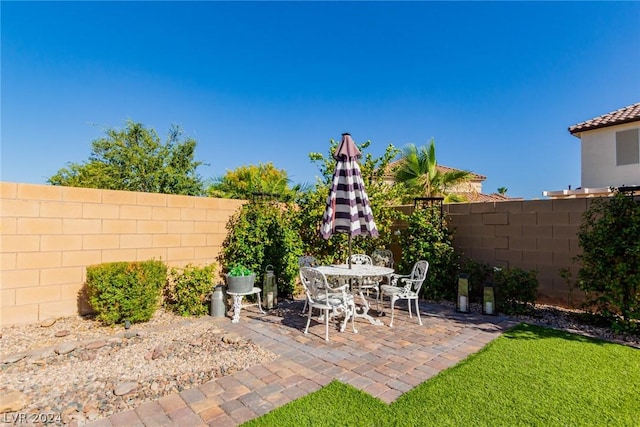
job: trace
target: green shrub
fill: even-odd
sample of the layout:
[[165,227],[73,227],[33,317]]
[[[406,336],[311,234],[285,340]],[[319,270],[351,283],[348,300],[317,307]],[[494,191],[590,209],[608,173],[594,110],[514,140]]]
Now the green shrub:
[[597,313],[610,319],[612,327],[631,331],[640,330],[640,245],[640,201],[617,191],[612,198],[595,199],[584,214],[578,237],[582,253],[576,258],[582,264],[578,274],[578,286],[586,292],[587,298],[585,305],[588,310],[595,309]]
[[263,275],[268,264],[274,267],[279,295],[288,296],[293,294],[295,281],[298,274],[298,258],[302,253],[302,241],[292,219],[296,209],[294,205],[262,200],[252,200],[240,208],[229,220],[226,226],[228,233],[224,241],[221,253],[217,260],[225,267],[225,273],[236,265],[241,265],[256,273],[256,283],[262,283]]
[[408,229],[401,232],[400,243],[402,247],[402,259],[399,266],[399,271],[405,274],[409,273],[416,262],[420,260],[428,260],[429,268],[421,293],[423,297],[433,300],[455,300],[457,285],[458,257],[454,250],[452,243],[452,233],[446,228],[446,220],[442,218],[439,207],[432,206],[415,210],[408,218]]
[[169,275],[169,280],[165,289],[164,305],[171,311],[182,316],[202,316],[208,314],[210,297],[213,287],[214,276],[216,269],[216,264],[210,264],[202,267],[189,265],[183,268],[171,268]]
[[105,263],[87,267],[87,288],[90,304],[97,314],[97,318],[105,324],[110,325],[122,322],[126,319],[133,323],[148,321],[153,315],[158,305],[163,287],[167,277],[167,267],[160,261],[151,260],[142,262],[119,262]]
[[529,313],[534,309],[536,300],[538,285],[537,274],[535,270],[525,271],[519,268],[511,268],[507,269],[496,269],[493,274],[496,305],[498,311],[508,315]]

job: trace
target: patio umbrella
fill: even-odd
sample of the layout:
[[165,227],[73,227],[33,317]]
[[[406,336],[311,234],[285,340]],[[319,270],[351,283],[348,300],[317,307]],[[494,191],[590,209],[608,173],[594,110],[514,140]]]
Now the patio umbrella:
[[321,236],[325,239],[329,239],[334,233],[344,233],[348,234],[349,267],[351,267],[351,245],[352,237],[359,235],[377,237],[378,233],[374,220],[370,204],[365,190],[360,168],[357,161],[362,155],[356,146],[349,133],[343,133],[341,142],[333,156],[337,161],[323,217],[321,229]]

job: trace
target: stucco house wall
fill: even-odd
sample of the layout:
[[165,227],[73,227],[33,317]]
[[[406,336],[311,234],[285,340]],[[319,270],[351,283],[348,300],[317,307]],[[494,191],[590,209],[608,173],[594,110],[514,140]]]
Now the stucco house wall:
[[581,132],[581,187],[586,188],[615,187],[629,185],[640,185],[640,164],[616,165],[616,132],[633,129],[640,129],[640,122],[633,122],[620,125],[585,131]]

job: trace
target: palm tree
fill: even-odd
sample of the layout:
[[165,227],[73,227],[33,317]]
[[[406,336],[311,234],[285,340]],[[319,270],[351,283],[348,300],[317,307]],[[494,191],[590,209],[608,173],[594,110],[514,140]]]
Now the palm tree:
[[503,195],[503,196],[507,194],[508,188],[504,187],[499,187],[497,190],[498,194]]
[[451,191],[455,185],[469,181],[472,175],[470,171],[461,170],[443,171],[437,168],[435,149],[435,143],[432,138],[428,146],[417,147],[413,144],[409,144],[403,148],[400,161],[394,172],[395,182],[405,186],[407,191],[405,202],[416,197],[444,197],[446,202],[464,201],[466,198]]

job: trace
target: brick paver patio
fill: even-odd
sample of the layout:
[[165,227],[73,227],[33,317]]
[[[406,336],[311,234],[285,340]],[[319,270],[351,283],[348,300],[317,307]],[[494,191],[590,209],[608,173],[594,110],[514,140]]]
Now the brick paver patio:
[[308,336],[303,333],[306,317],[300,315],[301,304],[283,317],[259,313],[255,307],[242,310],[240,323],[232,324],[230,318],[206,318],[226,331],[236,333],[280,356],[276,360],[229,375],[177,394],[163,397],[156,402],[144,402],[138,407],[86,425],[93,427],[128,426],[235,426],[264,414],[291,401],[315,391],[335,379],[347,383],[388,403],[392,402],[402,394],[479,350],[516,323],[509,318],[457,313],[450,307],[421,302],[422,326],[404,310],[397,310],[393,328],[388,327],[389,317],[380,317],[385,326],[374,326],[361,319],[356,322],[357,335],[348,327],[342,334],[335,328],[330,330],[330,343],[324,341],[324,324],[312,321]]

